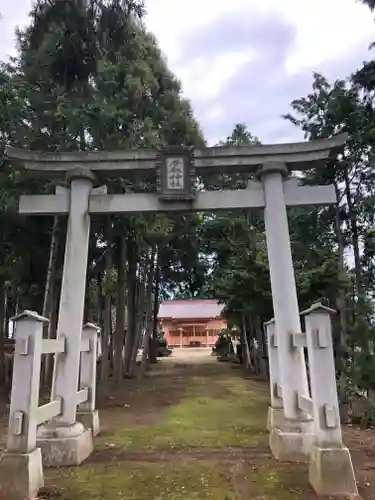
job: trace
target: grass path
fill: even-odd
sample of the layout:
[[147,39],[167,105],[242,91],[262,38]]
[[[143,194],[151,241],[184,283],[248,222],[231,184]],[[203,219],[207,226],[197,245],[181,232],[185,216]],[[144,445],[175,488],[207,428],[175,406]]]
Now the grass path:
[[160,363],[145,381],[125,381],[123,388],[100,401],[101,434],[95,441],[95,451],[87,462],[78,468],[60,469],[45,469],[46,487],[41,497],[64,500],[245,500],[288,500],[316,498],[309,487],[305,468],[289,464],[285,465],[276,464],[269,453],[264,429],[268,404],[268,385],[242,378],[240,368],[220,362],[208,356],[192,364],[171,358]]

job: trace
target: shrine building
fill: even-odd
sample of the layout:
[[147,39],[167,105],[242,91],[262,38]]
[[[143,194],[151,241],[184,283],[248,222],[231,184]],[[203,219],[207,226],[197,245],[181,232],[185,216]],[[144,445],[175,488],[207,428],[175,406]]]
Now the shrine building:
[[158,318],[169,346],[174,347],[209,347],[214,345],[219,335],[220,331],[227,328],[227,321],[221,315],[224,306],[220,304],[216,300],[202,299],[189,299],[185,300],[172,300],[161,302]]

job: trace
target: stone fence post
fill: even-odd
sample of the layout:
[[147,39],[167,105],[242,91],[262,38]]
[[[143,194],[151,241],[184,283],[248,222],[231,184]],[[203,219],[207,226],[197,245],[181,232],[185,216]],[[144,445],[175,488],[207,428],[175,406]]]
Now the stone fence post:
[[282,398],[280,398],[278,392],[280,385],[280,375],[277,340],[275,324],[275,320],[272,319],[263,325],[266,328],[269,365],[270,396],[271,404],[268,411],[267,426],[267,430],[271,432],[275,428],[282,428],[284,421],[284,411]]
[[83,326],[82,333],[82,344],[85,349],[81,351],[80,372],[80,389],[88,388],[88,399],[78,406],[77,418],[86,428],[91,429],[94,436],[96,436],[99,432],[99,416],[96,407],[96,384],[98,341],[98,334],[101,330],[96,324],[88,323]]
[[0,464],[0,498],[25,499],[34,498],[44,483],[41,450],[36,447],[37,415],[38,409],[43,333],[43,324],[49,320],[34,312],[27,310],[12,319],[15,325],[15,336],[16,342],[14,360],[13,374],[7,443],[7,451],[2,457]]
[[334,311],[317,302],[301,314],[305,316],[306,331],[312,400],[314,423],[315,442],[311,450],[309,472],[310,482],[318,495],[358,495],[357,487],[350,453],[348,449],[343,445],[338,402],[330,316]]

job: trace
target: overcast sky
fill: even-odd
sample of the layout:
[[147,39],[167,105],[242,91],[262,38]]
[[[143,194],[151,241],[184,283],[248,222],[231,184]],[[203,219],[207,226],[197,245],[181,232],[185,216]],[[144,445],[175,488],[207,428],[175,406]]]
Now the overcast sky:
[[[209,142],[213,143],[229,135],[235,123],[246,122],[250,130],[264,142],[286,142],[301,139],[300,132],[281,118],[281,114],[288,112],[290,101],[308,93],[311,88],[312,71],[322,71],[330,80],[347,76],[373,55],[368,50],[369,44],[375,40],[375,28],[372,13],[354,0],[219,0],[147,0],[147,26],[157,37],[171,68],[182,82],[185,95],[190,98],[196,115]],[[0,59],[4,60],[9,54],[15,54],[14,33],[16,25],[22,26],[27,23],[31,0],[0,0]]]

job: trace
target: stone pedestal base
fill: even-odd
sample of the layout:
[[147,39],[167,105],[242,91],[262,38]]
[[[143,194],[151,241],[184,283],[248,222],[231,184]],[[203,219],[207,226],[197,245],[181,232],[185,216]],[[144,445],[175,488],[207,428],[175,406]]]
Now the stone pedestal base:
[[270,406],[268,410],[267,423],[267,431],[271,432],[273,429],[277,428],[281,429],[285,428],[287,424],[285,419],[284,412],[283,408],[275,408],[271,406]]
[[354,496],[358,496],[358,491],[350,453],[346,447],[336,448],[320,448],[314,444],[311,453],[309,471],[309,480],[316,493],[320,496],[333,496],[337,495]]
[[42,453],[43,465],[47,467],[70,466],[78,465],[84,461],[93,451],[93,441],[91,429],[85,429],[82,423],[76,423],[71,426],[63,426],[55,421],[39,427],[37,435],[37,446],[41,448]]
[[313,430],[313,422],[312,420],[301,422],[292,422],[285,420],[285,425],[282,429],[278,428],[273,428],[270,433],[269,442],[270,448],[273,455],[277,460],[293,462],[309,462],[309,458],[312,447],[315,440],[315,436]]
[[91,429],[92,431],[93,436],[97,436],[98,435],[100,431],[99,416],[98,410],[94,410],[93,412],[77,412],[77,421],[81,422],[86,429]]
[[44,486],[44,480],[41,450],[38,448],[27,454],[17,454],[5,452],[1,458],[0,463],[0,500],[33,500],[37,498],[39,489]]

